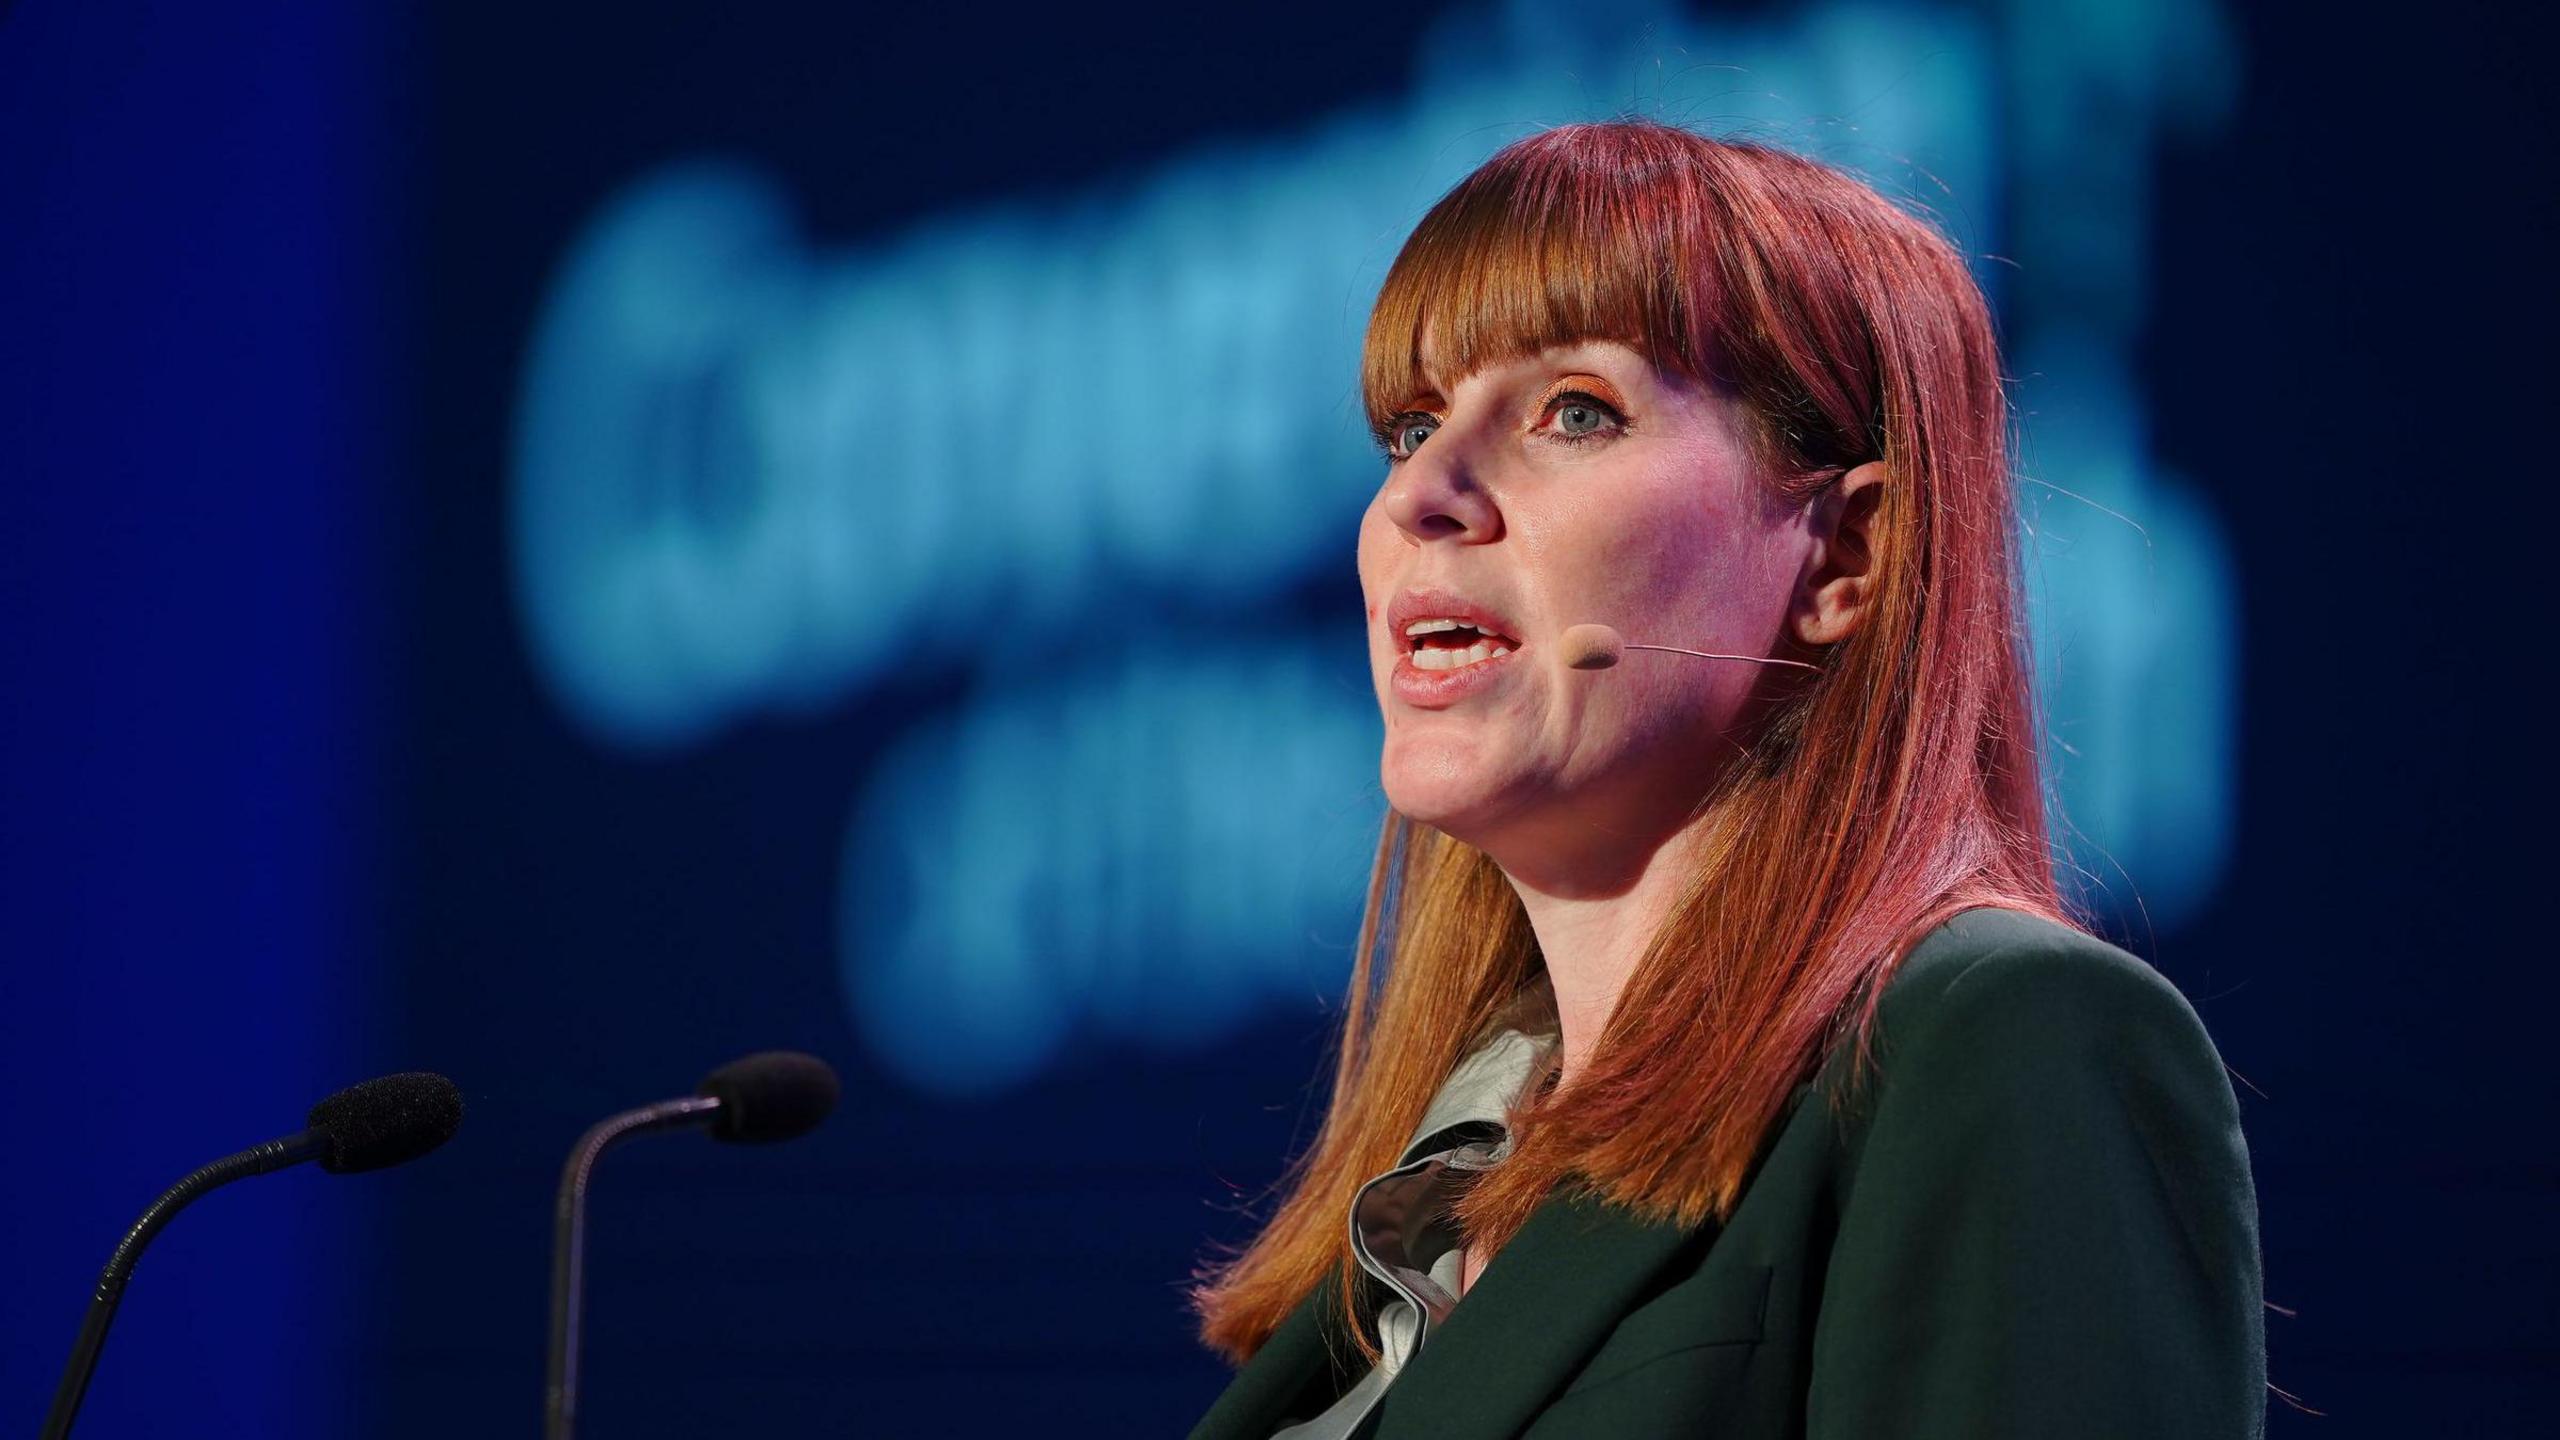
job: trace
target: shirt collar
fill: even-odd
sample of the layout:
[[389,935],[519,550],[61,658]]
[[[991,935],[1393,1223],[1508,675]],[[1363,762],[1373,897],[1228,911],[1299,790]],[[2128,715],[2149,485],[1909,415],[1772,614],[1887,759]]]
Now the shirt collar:
[[1517,1100],[1556,1042],[1556,1036],[1505,1027],[1462,1059],[1434,1098],[1404,1151],[1403,1163],[1408,1163],[1435,1148],[1429,1143],[1455,1127],[1487,1125],[1498,1134],[1506,1132],[1507,1108]]

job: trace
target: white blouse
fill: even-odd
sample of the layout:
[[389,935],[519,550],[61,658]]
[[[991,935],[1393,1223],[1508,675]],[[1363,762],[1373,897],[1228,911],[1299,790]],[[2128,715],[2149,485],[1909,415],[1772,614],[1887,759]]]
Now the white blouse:
[[1357,1262],[1384,1290],[1376,1321],[1382,1359],[1322,1414],[1276,1431],[1272,1440],[1345,1440],[1369,1417],[1395,1376],[1457,1303],[1465,1241],[1453,1218],[1456,1200],[1476,1175],[1502,1162],[1512,1150],[1506,1115],[1546,1059],[1557,1037],[1505,1027],[1459,1062],[1432,1102],[1397,1166],[1369,1180],[1355,1195],[1349,1215],[1350,1240]]

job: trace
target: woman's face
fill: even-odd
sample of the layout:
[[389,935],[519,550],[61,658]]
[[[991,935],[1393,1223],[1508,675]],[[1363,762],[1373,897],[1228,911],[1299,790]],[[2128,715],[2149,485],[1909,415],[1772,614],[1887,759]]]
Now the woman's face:
[[1811,545],[1806,512],[1772,497],[1750,461],[1737,405],[1615,343],[1593,341],[1448,377],[1421,356],[1431,392],[1414,398],[1391,432],[1389,473],[1362,520],[1357,559],[1367,604],[1373,676],[1386,723],[1381,780],[1394,808],[1484,850],[1508,871],[1575,869],[1575,855],[1657,845],[1686,821],[1736,747],[1747,703],[1768,672],[1758,664],[1629,650],[1613,669],[1580,672],[1564,665],[1558,637],[1584,621],[1612,626],[1629,642],[1758,656],[1772,653]]

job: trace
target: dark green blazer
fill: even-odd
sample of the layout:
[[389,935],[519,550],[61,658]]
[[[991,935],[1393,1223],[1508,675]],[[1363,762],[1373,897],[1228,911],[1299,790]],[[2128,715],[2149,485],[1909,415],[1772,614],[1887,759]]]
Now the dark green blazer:
[[[1878,1075],[1842,1124],[1830,1118],[1826,1095],[1846,1077],[1845,1048],[1798,1092],[1729,1222],[1688,1228],[1649,1223],[1579,1191],[1558,1192],[1499,1254],[1394,1381],[1362,1434],[1385,1440],[1673,1436],[1885,1440],[1889,1437],[2213,1440],[2262,1432],[2265,1364],[2255,1199],[2233,1091],[2199,1019],[2175,987],[2130,953],[2021,912],[1985,907],[1965,911],[1923,937],[1887,986],[1877,1024]],[[1334,1304],[1330,1279],[1276,1331],[1193,1430],[1194,1440],[1266,1440],[1277,1426],[1318,1413],[1361,1372],[1332,1358],[1316,1319]]]

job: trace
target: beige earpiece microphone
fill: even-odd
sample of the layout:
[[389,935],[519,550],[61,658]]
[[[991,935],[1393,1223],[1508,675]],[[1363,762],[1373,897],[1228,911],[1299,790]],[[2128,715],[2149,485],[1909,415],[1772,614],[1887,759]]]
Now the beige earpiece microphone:
[[1560,637],[1563,657],[1569,667],[1581,670],[1599,670],[1615,666],[1626,650],[1654,650],[1706,658],[1742,660],[1757,663],[1794,666],[1818,671],[1821,667],[1810,663],[1770,658],[1696,651],[1671,646],[1628,643],[1613,627],[1596,623],[1583,623],[1568,627]]

